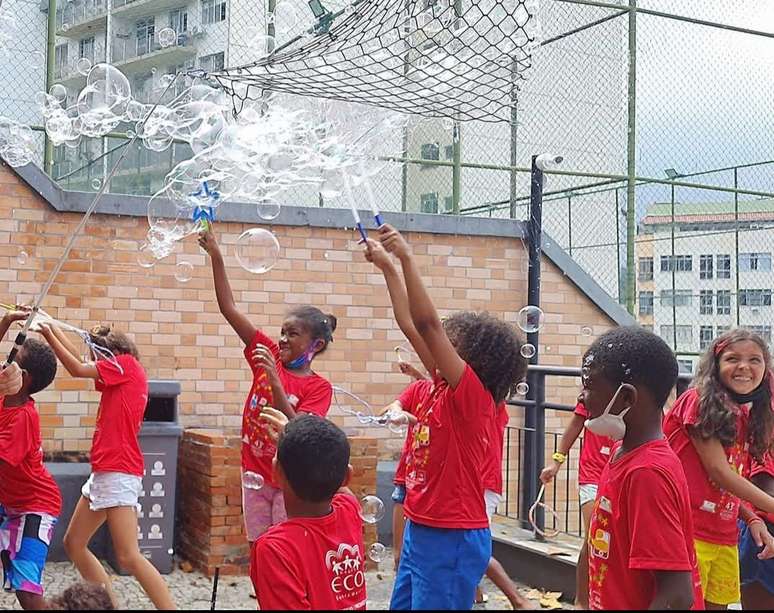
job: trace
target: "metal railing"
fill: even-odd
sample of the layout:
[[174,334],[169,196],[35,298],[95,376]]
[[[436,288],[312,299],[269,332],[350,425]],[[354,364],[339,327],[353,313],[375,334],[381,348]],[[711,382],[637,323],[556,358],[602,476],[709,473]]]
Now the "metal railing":
[[165,47],[161,45],[158,38],[158,34],[139,38],[135,37],[119,38],[113,42],[113,61],[117,63],[123,62],[142,57],[157,52],[164,50],[170,50],[182,47],[191,47],[193,51],[193,35],[189,32],[179,32],[173,44]]
[[[546,448],[556,452],[563,432],[545,432],[546,409],[572,414],[576,406],[546,401],[546,377],[581,377],[581,368],[529,365],[528,370],[529,394],[526,400],[511,399],[507,404],[525,408],[525,426],[507,426],[504,444],[504,503],[497,514],[519,521],[522,528],[533,530],[528,518],[528,511],[535,501],[539,490],[539,472],[546,464]],[[577,496],[571,495],[577,491],[577,472],[571,459],[574,455],[568,453],[568,459],[550,487],[546,488],[545,499],[554,509],[560,519],[553,518],[549,527],[557,531],[576,536],[582,536],[582,524]],[[690,384],[691,376],[682,373],[678,378],[676,389],[677,396],[684,392]],[[535,514],[535,522],[542,531],[546,527],[544,514],[539,506]]]
[[56,31],[65,31],[65,26],[72,27],[84,23],[107,14],[107,0],[87,0],[67,4],[56,12]]

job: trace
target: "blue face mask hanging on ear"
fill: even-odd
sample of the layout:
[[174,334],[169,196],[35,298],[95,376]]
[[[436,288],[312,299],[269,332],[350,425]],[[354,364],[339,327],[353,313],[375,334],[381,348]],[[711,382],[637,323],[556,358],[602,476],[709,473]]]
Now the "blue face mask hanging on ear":
[[300,355],[295,359],[288,363],[286,367],[291,370],[300,368],[307,364],[311,362],[318,350],[316,348],[319,340],[315,340],[317,341],[313,341],[308,350]]

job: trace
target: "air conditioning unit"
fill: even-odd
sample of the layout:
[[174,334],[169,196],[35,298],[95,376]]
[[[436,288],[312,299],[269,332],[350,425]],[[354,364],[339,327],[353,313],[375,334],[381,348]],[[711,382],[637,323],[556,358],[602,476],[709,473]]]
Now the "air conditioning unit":
[[203,27],[199,26],[193,26],[190,31],[190,32],[193,37],[200,37],[205,35],[206,31]]

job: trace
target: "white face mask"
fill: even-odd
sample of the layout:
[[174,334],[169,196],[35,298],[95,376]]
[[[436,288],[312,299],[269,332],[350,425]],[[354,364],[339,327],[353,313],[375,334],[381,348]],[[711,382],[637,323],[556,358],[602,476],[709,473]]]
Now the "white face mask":
[[623,418],[632,407],[627,407],[619,414],[610,414],[610,411],[617,399],[619,394],[624,387],[622,383],[613,396],[602,414],[598,417],[586,420],[585,425],[590,431],[600,436],[608,437],[616,442],[624,438],[626,431],[626,424]]

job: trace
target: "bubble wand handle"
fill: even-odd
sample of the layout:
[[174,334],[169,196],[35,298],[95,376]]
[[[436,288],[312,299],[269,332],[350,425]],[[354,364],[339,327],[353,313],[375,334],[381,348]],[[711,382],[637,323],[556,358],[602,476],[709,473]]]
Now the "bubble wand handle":
[[[40,292],[22,329],[14,340],[14,344],[4,365],[9,366],[15,359],[21,347],[24,343],[30,327],[42,303],[62,268],[68,258],[74,244],[109,186],[111,181],[129,152],[131,146],[136,140],[141,129],[139,127],[135,134],[124,149],[86,211],[78,225],[71,234],[63,252],[53,269]],[[156,102],[142,122],[143,128],[158,106],[159,102]],[[171,81],[159,98],[160,101],[177,79],[180,72]]]
[[343,173],[343,179],[346,196],[349,201],[356,227],[360,235],[363,242],[367,242],[367,233],[361,221],[352,192],[349,176],[345,173]]

